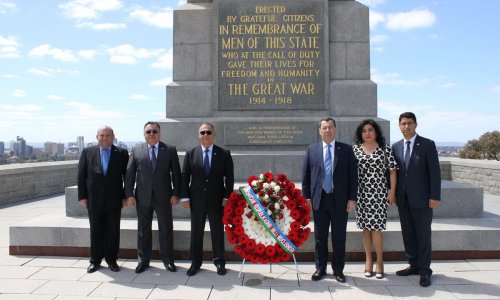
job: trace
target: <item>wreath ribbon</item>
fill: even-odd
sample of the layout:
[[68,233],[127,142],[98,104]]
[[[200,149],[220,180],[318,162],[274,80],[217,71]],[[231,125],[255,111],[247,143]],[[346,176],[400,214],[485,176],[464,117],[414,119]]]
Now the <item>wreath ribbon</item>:
[[274,222],[262,205],[258,199],[258,197],[253,190],[249,185],[244,187],[240,187],[240,190],[250,207],[259,220],[261,224],[266,230],[276,241],[281,247],[285,251],[290,254],[292,254],[298,250],[298,249],[287,237],[279,228]]

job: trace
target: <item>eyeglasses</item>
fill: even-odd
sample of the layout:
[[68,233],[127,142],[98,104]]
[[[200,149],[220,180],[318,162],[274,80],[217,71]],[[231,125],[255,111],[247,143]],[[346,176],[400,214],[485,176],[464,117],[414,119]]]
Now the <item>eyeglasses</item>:
[[144,132],[147,134],[156,134],[159,132],[156,130],[148,130]]
[[200,131],[200,135],[206,135],[204,134],[208,135],[211,135],[212,133],[212,131]]
[[404,127],[407,126],[411,126],[415,124],[414,122],[403,122],[399,124]]

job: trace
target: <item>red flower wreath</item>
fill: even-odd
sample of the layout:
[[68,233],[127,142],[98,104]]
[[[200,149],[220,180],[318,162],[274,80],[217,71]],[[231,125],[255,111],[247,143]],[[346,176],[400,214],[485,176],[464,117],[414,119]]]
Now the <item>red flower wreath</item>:
[[[310,208],[306,203],[306,199],[301,195],[301,191],[295,187],[294,183],[289,181],[284,174],[278,174],[275,178],[271,172],[267,172],[258,176],[249,176],[247,182],[257,196],[259,201],[270,217],[283,233],[296,247],[300,247],[308,237],[311,230],[308,226],[310,219]],[[241,257],[254,263],[277,263],[281,261],[289,261],[292,256],[284,250],[276,240],[266,230],[252,210],[243,195],[233,192],[228,200],[228,204],[224,209],[223,221],[229,242],[234,245],[234,252],[239,253]]]

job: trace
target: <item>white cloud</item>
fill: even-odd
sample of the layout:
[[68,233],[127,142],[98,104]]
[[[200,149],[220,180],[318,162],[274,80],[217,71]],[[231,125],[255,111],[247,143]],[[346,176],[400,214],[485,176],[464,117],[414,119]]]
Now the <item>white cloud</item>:
[[165,86],[172,82],[172,78],[170,77],[166,77],[164,78],[152,81],[151,84],[153,86]]
[[178,3],[178,7],[179,7],[187,3],[187,0],[179,0]]
[[10,11],[14,11],[18,9],[15,3],[11,1],[5,0],[0,0],[0,14],[5,14],[9,12]]
[[447,89],[456,87],[457,85],[457,84],[453,82],[448,82],[450,83],[446,83],[440,86],[440,87],[445,88]]
[[85,28],[94,30],[98,31],[111,30],[126,29],[127,25],[124,23],[103,23],[83,22],[78,22],[76,25],[77,28]]
[[497,93],[500,93],[500,85],[498,86],[494,86],[489,89],[489,91]]
[[385,21],[385,17],[383,13],[376,11],[370,11],[369,14],[369,25],[370,29],[372,29],[376,28],[379,24],[384,22]]
[[20,89],[16,89],[13,93],[12,96],[15,97],[25,97],[27,96],[26,91]]
[[55,95],[51,94],[53,95],[49,95],[48,94],[47,99],[54,100],[61,100],[65,98],[62,96]]
[[431,27],[435,23],[436,19],[435,14],[431,11],[427,9],[417,9],[407,12],[395,13],[387,14],[387,18],[386,27],[391,30],[402,31],[419,28]]
[[52,47],[50,44],[44,44],[37,47],[36,47],[29,51],[28,55],[37,58],[42,58],[46,56],[49,56],[55,59],[64,61],[69,62],[77,62],[77,58],[73,53],[71,50],[65,49],[60,49]]
[[10,113],[8,112],[38,112],[42,110],[42,107],[38,105],[34,104],[24,104],[20,105],[4,104],[0,104],[0,110],[2,113],[2,118],[9,115]]
[[59,69],[47,68],[37,68],[33,67],[26,70],[27,73],[38,76],[51,77],[59,74],[63,74],[73,76],[77,76],[79,75],[79,71],[67,71]]
[[71,110],[71,113],[67,114],[63,116],[64,119],[79,120],[84,120],[91,121],[94,123],[99,120],[102,122],[107,119],[114,119],[123,117],[124,115],[122,112],[96,107],[88,103],[81,102],[75,101],[69,101],[62,104],[67,107]]
[[372,36],[370,39],[371,44],[383,43],[388,41],[389,39],[390,38],[386,35],[374,35],[376,36]]
[[405,86],[420,86],[424,85],[428,83],[428,80],[426,79],[411,80],[403,79],[400,74],[396,73],[379,74],[375,72],[372,72],[371,77],[371,79],[375,82],[380,85],[384,85]]
[[164,8],[157,11],[151,11],[147,9],[138,6],[133,8],[129,15],[130,17],[148,25],[160,28],[173,28],[173,9],[169,7]]
[[98,18],[101,12],[116,10],[120,9],[123,6],[120,0],[73,0],[63,4],[59,4],[58,8],[63,11],[64,15],[70,18],[75,19],[94,19]]
[[381,4],[385,3],[385,0],[358,0],[358,2],[360,2],[365,5],[370,7],[374,7]]
[[136,64],[138,59],[142,59],[153,58],[158,56],[166,50],[162,49],[156,49],[136,48],[129,44],[125,44],[115,47],[107,49],[110,56],[110,60],[112,63],[123,64]]
[[78,56],[79,56],[86,59],[92,59],[98,53],[94,50],[81,50],[77,52]]
[[4,37],[0,35],[0,58],[20,58],[21,56],[18,49],[20,45],[19,44],[16,38],[11,36],[5,37]]
[[10,74],[6,73],[8,74],[0,74],[0,78],[16,79],[20,77],[19,76],[14,74]]
[[168,52],[158,58],[155,62],[151,64],[151,67],[161,69],[172,69],[173,61],[173,51],[171,48]]

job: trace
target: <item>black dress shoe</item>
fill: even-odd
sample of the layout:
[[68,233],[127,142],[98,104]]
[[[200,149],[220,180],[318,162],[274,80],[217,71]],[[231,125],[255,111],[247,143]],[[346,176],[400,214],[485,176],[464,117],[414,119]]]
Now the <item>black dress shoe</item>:
[[118,272],[120,269],[116,262],[117,261],[110,263],[109,262],[108,267],[109,269],[114,272]]
[[224,275],[228,272],[227,271],[224,265],[222,264],[217,264],[216,266],[217,270],[217,274],[220,275]]
[[174,263],[171,263],[166,265],[166,269],[171,272],[176,272],[177,270],[177,269]]
[[339,272],[335,272],[334,275],[335,278],[337,282],[341,283],[345,283],[346,281],[345,275],[343,273]]
[[418,275],[419,275],[419,268],[410,266],[402,270],[400,270],[396,272],[396,275],[401,276]]
[[92,273],[96,271],[97,271],[97,269],[101,266],[98,264],[94,263],[90,263],[90,264],[87,269],[87,273]]
[[141,273],[146,270],[149,266],[149,263],[143,262],[142,262],[138,264],[135,270],[135,273]]
[[421,285],[419,286],[426,287],[430,286],[431,282],[430,276],[428,275],[422,275],[421,274],[420,279],[419,283]]
[[325,275],[326,277],[326,271],[321,269],[316,269],[316,270],[313,274],[311,278],[312,281],[317,281],[321,280]]
[[196,273],[200,270],[200,266],[196,264],[191,264],[190,268],[186,271],[187,276],[192,276],[196,275]]

